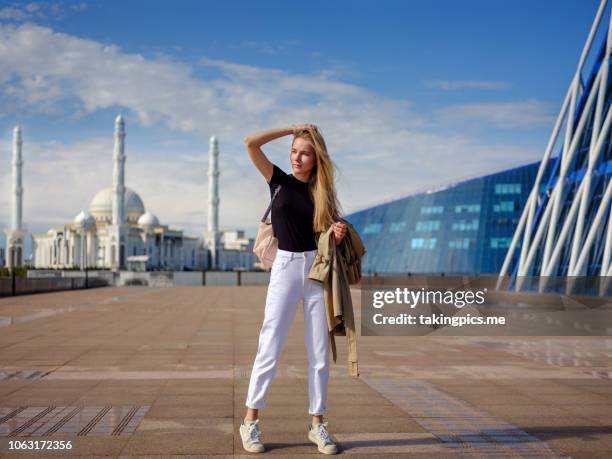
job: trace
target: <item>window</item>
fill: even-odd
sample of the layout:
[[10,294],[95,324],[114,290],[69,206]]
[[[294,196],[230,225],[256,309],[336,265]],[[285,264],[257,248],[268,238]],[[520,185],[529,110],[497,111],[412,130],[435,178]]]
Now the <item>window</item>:
[[464,231],[477,230],[479,225],[479,220],[477,219],[473,219],[470,223],[470,221],[461,220],[453,223],[452,225],[452,229],[455,230],[460,231]]
[[411,239],[411,248],[420,249],[431,249],[435,248],[436,240],[436,238],[415,238]]
[[501,201],[497,204],[493,204],[493,211],[496,212],[512,212],[519,209],[516,208],[516,206],[515,201]]
[[509,248],[511,244],[512,240],[512,238],[506,237],[494,237],[490,239],[490,247],[493,248]]
[[389,230],[391,233],[395,233],[400,232],[404,230],[406,226],[406,222],[392,222]]
[[463,205],[459,205],[455,206],[455,211],[456,213],[460,213],[464,212],[473,213],[480,212],[480,204],[467,204]]
[[458,238],[460,239],[456,239],[449,241],[448,246],[449,244],[449,248],[460,249],[467,249],[469,248],[471,239],[467,238]]
[[429,206],[427,207],[422,207],[421,210],[421,214],[441,214],[443,211],[443,206]]
[[497,194],[521,194],[521,183],[502,183],[500,184],[495,184],[494,193]]
[[436,220],[430,220],[428,221],[418,221],[416,225],[416,231],[431,231],[438,230],[440,227],[440,221]]
[[382,228],[382,223],[372,223],[365,226],[364,230],[364,234],[372,234],[380,232]]

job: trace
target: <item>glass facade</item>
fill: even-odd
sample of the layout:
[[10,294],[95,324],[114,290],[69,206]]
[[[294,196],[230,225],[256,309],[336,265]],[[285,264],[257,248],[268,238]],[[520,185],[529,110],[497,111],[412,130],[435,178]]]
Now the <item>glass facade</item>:
[[384,273],[445,273],[452,274],[499,273],[529,193],[536,176],[539,162],[523,166],[465,181],[440,191],[419,193],[350,214],[347,218],[359,232],[366,246],[367,252],[363,260],[363,274]]

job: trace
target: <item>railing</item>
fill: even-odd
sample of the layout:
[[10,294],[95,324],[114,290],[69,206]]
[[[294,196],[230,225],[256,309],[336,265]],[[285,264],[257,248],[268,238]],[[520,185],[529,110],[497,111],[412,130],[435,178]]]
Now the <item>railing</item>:
[[134,286],[171,287],[179,285],[207,285],[211,286],[220,285],[265,285],[269,283],[270,271],[149,271],[145,272],[129,271],[120,271],[115,273],[107,270],[91,270],[86,271],[70,270],[29,270],[26,277],[15,276],[14,274],[10,277],[0,277],[0,297],[47,292],[109,286]]
[[113,285],[113,273],[101,271],[97,272],[62,271],[39,272],[35,271],[28,271],[28,277],[21,277],[13,275],[9,277],[0,277],[0,297],[68,290],[90,288],[103,287]]

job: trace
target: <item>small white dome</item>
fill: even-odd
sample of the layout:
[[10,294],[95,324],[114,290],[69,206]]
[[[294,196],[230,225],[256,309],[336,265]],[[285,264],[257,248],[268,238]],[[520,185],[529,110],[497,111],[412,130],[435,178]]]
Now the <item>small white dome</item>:
[[74,219],[73,222],[77,225],[81,227],[85,226],[86,228],[95,224],[95,218],[91,215],[82,210]]
[[157,217],[149,211],[147,211],[139,217],[138,221],[138,225],[143,226],[159,226],[159,221]]
[[76,223],[81,223],[85,221],[86,217],[85,213],[83,210],[74,218],[73,222]]

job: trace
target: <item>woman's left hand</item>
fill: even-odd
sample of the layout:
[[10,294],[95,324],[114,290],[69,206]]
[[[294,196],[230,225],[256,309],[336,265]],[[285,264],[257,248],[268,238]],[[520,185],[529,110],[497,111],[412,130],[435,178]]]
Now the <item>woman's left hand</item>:
[[340,243],[346,234],[347,230],[347,228],[346,224],[339,222],[335,222],[337,223],[332,224],[332,230],[334,234],[336,245],[340,244]]

